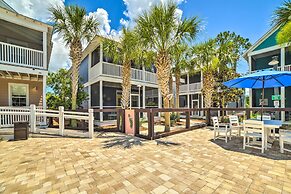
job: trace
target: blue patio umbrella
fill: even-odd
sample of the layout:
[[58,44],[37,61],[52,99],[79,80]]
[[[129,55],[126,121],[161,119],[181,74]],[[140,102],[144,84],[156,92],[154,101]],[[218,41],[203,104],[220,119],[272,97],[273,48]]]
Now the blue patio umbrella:
[[[291,86],[291,72],[284,71],[266,70],[262,70],[234,79],[233,79],[223,83],[226,86],[230,88],[247,88],[258,89],[262,89],[262,100],[264,100],[264,90],[265,88],[286,87]],[[263,114],[263,102],[259,102],[261,103],[261,117]]]

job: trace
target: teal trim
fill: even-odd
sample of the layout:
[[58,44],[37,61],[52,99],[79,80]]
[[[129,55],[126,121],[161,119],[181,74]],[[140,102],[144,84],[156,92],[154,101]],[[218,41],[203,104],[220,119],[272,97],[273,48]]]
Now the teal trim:
[[256,47],[254,50],[255,51],[271,47],[277,45],[277,41],[276,38],[279,31],[279,29],[276,30],[276,31],[272,33],[269,37]]

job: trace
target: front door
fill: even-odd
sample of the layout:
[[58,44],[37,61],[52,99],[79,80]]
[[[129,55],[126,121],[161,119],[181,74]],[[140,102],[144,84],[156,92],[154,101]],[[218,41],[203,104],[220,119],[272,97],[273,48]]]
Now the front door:
[[[199,101],[197,98],[196,100],[192,100],[192,106],[190,106],[194,109],[200,108],[199,107]],[[199,116],[199,111],[194,111],[193,110],[192,115]]]
[[139,100],[139,95],[137,94],[131,94],[130,103],[130,108],[141,108],[139,107],[140,101],[139,103],[140,98]]

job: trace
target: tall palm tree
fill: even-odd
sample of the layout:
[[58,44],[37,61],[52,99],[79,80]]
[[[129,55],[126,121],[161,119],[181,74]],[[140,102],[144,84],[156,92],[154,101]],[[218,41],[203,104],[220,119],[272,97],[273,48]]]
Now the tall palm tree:
[[210,108],[212,105],[212,96],[214,92],[215,82],[215,78],[214,76],[219,64],[219,61],[217,57],[217,52],[215,42],[216,41],[211,39],[206,42],[196,46],[192,48],[193,56],[192,63],[196,69],[198,71],[202,71],[203,77],[203,89],[202,91],[204,96],[205,108]]
[[118,42],[112,39],[104,39],[103,44],[104,51],[105,55],[109,56],[116,63],[120,62],[123,66],[122,71],[122,93],[121,104],[122,108],[127,109],[129,106],[131,90],[131,68],[132,62],[140,64],[141,52],[139,47],[138,46],[137,41],[137,37],[136,33],[125,28],[122,29],[122,34],[120,40]]
[[[175,86],[176,90],[175,97],[175,108],[179,108],[179,103],[180,85],[181,73],[186,70],[190,67],[189,52],[189,48],[187,44],[176,44],[172,50],[171,54],[172,58],[173,65],[172,66],[172,71],[174,75],[176,84]],[[179,113],[177,113],[178,121],[179,119]]]
[[[172,47],[181,42],[193,40],[196,36],[198,29],[199,22],[196,16],[192,18],[180,20],[176,13],[177,5],[173,3],[162,3],[152,7],[152,9],[144,13],[136,19],[137,25],[137,33],[139,36],[139,41],[142,46],[147,49],[152,50],[156,52],[155,61],[155,66],[157,70],[157,74],[158,82],[161,92],[163,99],[164,108],[169,108],[171,96],[169,88],[169,79],[171,71],[171,60],[170,51]],[[170,113],[165,113],[165,131],[168,131],[170,128]]]
[[[72,62],[71,72],[72,84],[72,110],[76,110],[77,106],[77,98],[79,75],[79,68],[81,60],[82,54],[82,42],[85,40],[89,42],[97,33],[97,29],[99,22],[92,17],[87,16],[85,8],[80,7],[73,5],[62,7],[61,6],[51,7],[49,10],[52,15],[51,19],[54,23],[54,32],[62,34],[64,40],[66,44],[71,49],[69,54]],[[76,123],[72,121],[72,125],[76,125]]]
[[272,24],[275,25],[280,25],[282,26],[279,32],[277,37],[277,41],[281,44],[291,42],[291,32],[290,34],[291,26],[291,0],[286,0],[283,4],[283,5],[277,8],[274,12],[272,20]]

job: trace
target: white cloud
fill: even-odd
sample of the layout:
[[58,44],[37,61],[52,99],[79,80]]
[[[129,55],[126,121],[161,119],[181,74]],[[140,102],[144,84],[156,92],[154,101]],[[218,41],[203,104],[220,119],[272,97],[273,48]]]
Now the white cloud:
[[60,68],[69,68],[71,64],[71,61],[69,57],[69,50],[65,44],[60,34],[54,34],[52,37],[53,47],[50,62],[49,67],[49,71],[56,71]]
[[[49,7],[58,5],[60,6],[64,6],[64,0],[6,0],[7,3],[12,7],[19,13],[32,18],[45,22],[49,21],[50,15],[48,9]],[[69,57],[69,49],[66,47],[62,38],[59,34],[54,34],[52,38],[53,46],[52,52],[50,60],[49,69],[51,71],[56,71],[60,68],[68,68],[71,64]],[[107,11],[99,7],[95,12],[90,12],[88,15],[93,17],[100,22],[99,31],[100,35],[111,35],[114,39],[118,39],[120,35],[118,31],[111,29],[110,24],[109,16]],[[85,47],[86,43],[82,46]]]
[[19,13],[24,15],[44,22],[48,20],[50,16],[50,14],[48,10],[49,7],[58,5],[60,6],[64,5],[64,0],[5,0],[9,5]]
[[99,26],[99,32],[101,35],[105,35],[110,33],[111,29],[110,24],[111,20],[109,20],[108,16],[109,16],[108,12],[105,10],[101,8],[99,8],[94,12],[90,12],[89,14],[90,18],[91,16],[98,21],[99,21],[100,25]]
[[[131,27],[135,25],[135,24],[134,20],[136,19],[138,15],[142,14],[143,11],[146,11],[150,9],[150,7],[159,3],[167,3],[171,1],[175,3],[179,4],[185,1],[186,0],[123,0],[125,5],[126,5],[126,11],[124,11],[124,15],[129,19],[127,20],[126,20],[122,18],[120,21],[121,24],[126,24]],[[182,17],[182,10],[178,9],[177,10],[177,14],[181,15]]]

